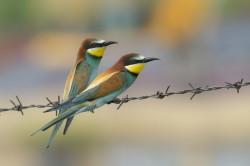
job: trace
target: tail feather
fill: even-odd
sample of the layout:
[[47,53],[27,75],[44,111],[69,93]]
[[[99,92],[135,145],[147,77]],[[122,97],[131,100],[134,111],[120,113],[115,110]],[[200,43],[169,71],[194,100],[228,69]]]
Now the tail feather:
[[69,109],[68,111],[64,112],[63,113],[59,115],[51,121],[35,132],[30,136],[32,136],[39,132],[40,131],[44,131],[51,127],[52,126],[65,119],[75,115],[79,113],[89,111],[94,109],[95,108],[95,104],[91,104],[93,105],[89,105],[84,107],[79,110],[77,109],[72,109],[74,110]]
[[46,146],[43,152],[43,155],[45,155],[51,144],[59,130],[60,126],[61,126],[63,121],[61,121],[57,123],[54,127],[52,133]]
[[47,144],[46,148],[48,149],[50,146],[55,137],[59,130],[59,129],[61,126],[63,122],[64,121],[61,121],[57,123],[54,127],[51,135]]
[[65,135],[71,123],[74,118],[74,116],[72,116],[67,119],[63,133]]
[[69,110],[71,111],[65,112],[61,114],[51,121],[35,132],[30,136],[32,136],[38,132],[40,131],[44,131],[51,127],[52,126],[65,119],[73,115],[74,115],[75,111]]
[[[86,109],[86,106],[89,104],[85,103],[81,103],[81,104],[76,105],[70,108],[70,110],[74,110],[77,111],[83,108],[84,109]],[[64,130],[63,134],[65,135],[68,129],[71,124],[73,119],[74,119],[74,116],[70,116],[72,117],[67,118],[67,120]],[[88,111],[88,108],[87,109]]]

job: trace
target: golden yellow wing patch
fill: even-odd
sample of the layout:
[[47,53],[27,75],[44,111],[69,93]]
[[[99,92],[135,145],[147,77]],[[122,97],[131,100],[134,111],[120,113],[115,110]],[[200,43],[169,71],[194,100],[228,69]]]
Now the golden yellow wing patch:
[[104,82],[112,76],[117,73],[119,72],[117,71],[112,73],[111,73],[105,76],[99,77],[98,77],[89,85],[85,91],[87,91],[87,90],[92,88],[102,83],[103,82]]
[[91,65],[89,65],[86,61],[82,60],[81,60],[73,67],[69,75],[68,74],[68,79],[67,79],[64,91],[63,100],[65,101],[73,97],[81,92],[86,88],[90,74],[91,74],[92,69]]
[[96,93],[93,97],[94,98],[99,98],[110,94],[123,87],[125,82],[125,73],[123,72],[119,72],[114,74],[105,81],[99,84],[99,87]]
[[63,95],[63,99],[64,101],[68,100],[68,96],[71,86],[74,76],[74,74],[76,69],[74,66],[71,70],[71,72],[70,72],[66,81],[66,82]]

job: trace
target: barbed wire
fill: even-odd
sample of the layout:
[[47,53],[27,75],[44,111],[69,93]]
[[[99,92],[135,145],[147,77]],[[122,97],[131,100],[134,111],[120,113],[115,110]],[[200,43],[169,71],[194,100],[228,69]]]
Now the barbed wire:
[[[176,95],[191,93],[192,94],[190,98],[191,101],[195,96],[204,92],[220,90],[221,89],[236,89],[236,90],[238,94],[241,87],[242,87],[250,85],[250,82],[243,82],[243,78],[241,80],[234,83],[227,82],[226,81],[224,85],[220,86],[209,87],[208,85],[203,88],[202,87],[194,88],[194,86],[190,83],[188,83],[191,89],[177,91],[173,92],[169,92],[170,87],[169,85],[165,91],[157,91],[155,94],[142,96],[138,97],[128,97],[128,95],[125,97],[120,99],[116,98],[108,103],[109,104],[118,104],[117,110],[118,109],[120,109],[123,104],[134,100],[142,100],[150,98],[161,99],[162,99],[169,96]],[[24,109],[35,108],[40,108],[55,107],[59,105],[60,105],[60,96],[58,96],[58,100],[54,102],[52,102],[47,96],[46,99],[48,103],[44,105],[37,105],[31,104],[33,105],[24,106],[21,102],[18,96],[16,96],[16,97],[18,104],[14,102],[11,100],[9,101],[13,104],[13,108],[0,108],[0,114],[1,112],[12,111],[16,111],[21,112],[22,115],[24,115],[23,111]]]
[[[21,101],[17,95],[16,97],[18,104],[17,104],[12,100],[9,101],[13,104],[13,107],[9,108],[0,108],[0,114],[1,112],[12,111],[17,111],[21,112],[22,115],[24,115],[23,111],[24,109],[35,108],[42,108],[55,107],[59,105],[60,101],[60,96],[58,96],[58,100],[54,102],[52,102],[47,96],[46,99],[48,102],[48,104],[43,105],[39,105],[31,104],[33,105],[23,106],[23,103],[22,105]],[[57,112],[56,110],[56,114],[57,116]]]

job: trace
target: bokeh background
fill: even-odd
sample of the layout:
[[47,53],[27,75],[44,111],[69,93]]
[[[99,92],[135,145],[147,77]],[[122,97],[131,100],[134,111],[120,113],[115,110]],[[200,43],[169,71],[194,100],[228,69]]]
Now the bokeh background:
[[[45,96],[55,101],[58,95],[62,95],[64,84],[70,69],[75,61],[75,56],[82,40],[89,37],[118,41],[120,45],[112,45],[107,49],[100,68],[100,72],[112,65],[121,55],[131,52],[138,52],[145,56],[157,57],[162,60],[148,64],[133,86],[119,97],[153,94],[158,90],[165,90],[167,86],[171,84],[171,91],[189,89],[188,81],[196,87],[223,85],[225,81],[234,82],[241,79],[250,80],[250,0],[128,0],[124,1],[108,0],[97,1],[83,0],[36,0],[0,0],[0,104],[1,108],[12,107],[9,100],[18,95],[25,105],[34,104],[46,104]],[[16,112],[6,112],[0,114],[0,155],[1,165],[22,166],[129,166],[250,166],[250,88],[244,87],[238,95],[235,90],[216,91],[198,95],[190,102],[190,95],[171,96],[162,100],[152,99],[129,102],[116,111],[117,105],[106,105],[96,110],[95,114],[89,113],[80,114],[74,121],[67,135],[63,137],[61,132],[56,138],[49,152],[46,156],[41,155],[49,137],[51,130],[30,137],[30,134],[55,117],[54,113],[42,114],[43,109],[34,109],[26,110],[24,116]]]

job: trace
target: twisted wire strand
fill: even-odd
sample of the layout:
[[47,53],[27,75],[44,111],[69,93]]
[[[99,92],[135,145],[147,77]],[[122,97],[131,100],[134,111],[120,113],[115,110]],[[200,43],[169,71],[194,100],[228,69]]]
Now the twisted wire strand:
[[[117,109],[121,108],[122,105],[130,101],[137,100],[142,100],[150,98],[162,99],[169,96],[176,95],[186,94],[188,93],[192,94],[190,98],[191,101],[196,95],[206,92],[210,91],[214,91],[224,89],[236,89],[236,90],[238,94],[241,87],[248,86],[250,85],[250,82],[243,82],[243,78],[242,80],[233,83],[225,82],[225,84],[221,86],[217,86],[211,87],[207,86],[202,88],[203,87],[194,88],[192,84],[190,83],[189,82],[190,89],[185,90],[181,90],[173,92],[169,92],[170,87],[169,85],[165,91],[158,91],[152,95],[148,95],[136,97],[128,97],[128,94],[127,96],[120,99],[116,98],[108,103],[109,104],[118,104],[118,105]],[[10,101],[13,105],[13,107],[9,108],[0,108],[0,114],[1,112],[12,111],[16,111],[21,112],[22,115],[24,115],[23,111],[24,109],[35,108],[42,108],[55,107],[59,105],[60,101],[60,96],[58,96],[58,100],[54,102],[52,102],[47,96],[46,98],[48,102],[47,104],[43,105],[35,105],[35,104],[24,106],[18,96],[16,96],[17,102],[18,103],[16,103],[11,100]]]

